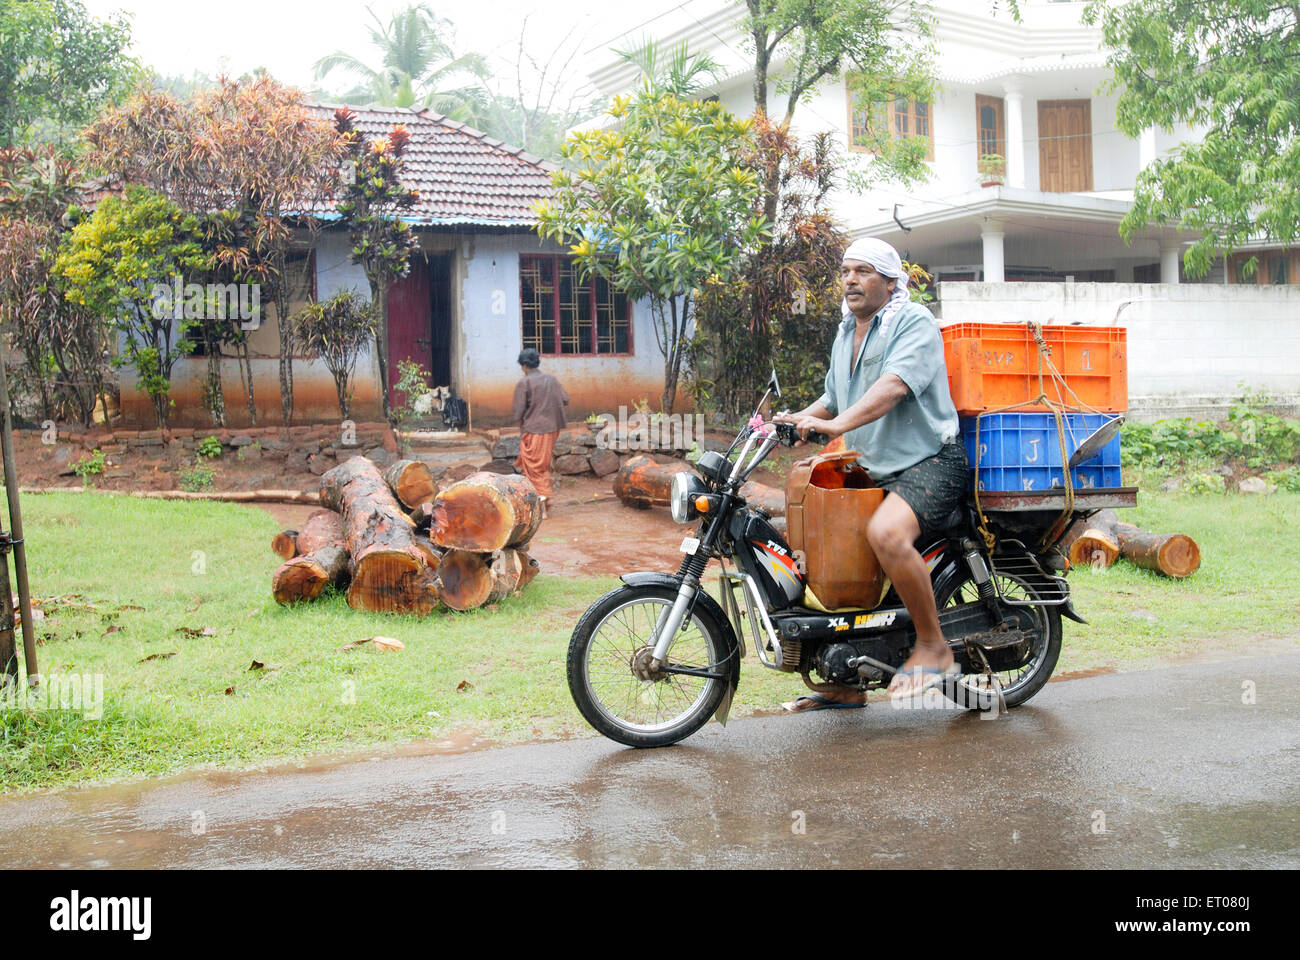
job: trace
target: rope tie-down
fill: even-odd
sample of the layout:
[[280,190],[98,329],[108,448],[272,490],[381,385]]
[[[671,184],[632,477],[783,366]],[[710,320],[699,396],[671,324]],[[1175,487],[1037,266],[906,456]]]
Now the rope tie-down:
[[[980,497],[981,489],[979,473],[982,450],[981,437],[981,419],[986,416],[1037,405],[1045,406],[1052,412],[1056,428],[1064,477],[1065,502],[1061,513],[1040,540],[1038,549],[1045,548],[1057,539],[1068,524],[1074,510],[1074,483],[1069,468],[1069,449],[1066,442],[1067,426],[1063,414],[1071,412],[1086,412],[1105,415],[1080,399],[1053,362],[1050,349],[1043,336],[1041,323],[1029,321],[1028,326],[1036,344],[1038,393],[1037,397],[982,412],[976,415],[975,464],[976,479],[974,497],[978,521],[978,530],[990,554],[996,546],[996,537],[989,528]],[[1056,398],[1048,397],[1048,384],[1054,388]],[[1075,401],[1072,405],[1066,401],[1066,393]]]

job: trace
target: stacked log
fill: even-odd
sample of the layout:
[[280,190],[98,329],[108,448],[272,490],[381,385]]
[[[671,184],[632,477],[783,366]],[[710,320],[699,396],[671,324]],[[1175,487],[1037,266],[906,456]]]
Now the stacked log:
[[[615,493],[625,505],[640,509],[669,505],[672,478],[676,473],[693,470],[689,463],[678,461],[662,465],[647,456],[635,456],[626,461],[615,476],[613,484]],[[739,492],[751,507],[760,508],[773,517],[784,517],[786,507],[784,490],[751,481],[742,485]]]
[[432,502],[437,492],[437,488],[427,464],[421,461],[398,460],[384,470],[383,476],[398,501],[410,510],[418,510],[423,504]]
[[291,559],[297,555],[298,551],[296,542],[297,530],[284,530],[274,536],[272,540],[272,551],[285,560]]
[[488,553],[507,547],[517,547],[531,540],[542,520],[541,500],[532,484],[523,476],[478,472],[438,493],[433,502],[431,527],[436,544],[445,548]]
[[349,565],[350,583],[347,596],[350,607],[376,612],[410,612],[425,616],[439,605],[439,593],[437,581],[415,539],[415,528],[374,463],[363,457],[355,457],[325,473],[321,479],[321,502],[339,510],[342,515],[351,556]]
[[442,605],[455,610],[467,610],[499,601],[520,590],[537,574],[537,564],[525,550],[541,521],[540,498],[525,477],[480,473],[438,492],[426,465],[418,461],[398,461],[382,472],[369,459],[355,457],[322,475],[320,501],[327,509],[314,512],[298,531],[284,531],[272,540],[272,550],[289,559],[272,575],[272,592],[279,603],[290,603],[317,598],[328,584],[346,585],[348,604],[356,609],[426,615]]
[[1192,538],[1183,534],[1157,534],[1146,531],[1132,524],[1121,523],[1113,510],[1102,510],[1089,519],[1076,523],[1065,535],[1059,548],[1067,552],[1071,565],[1090,564],[1100,568],[1109,567],[1117,558],[1122,557],[1137,566],[1174,578],[1184,578],[1195,572],[1200,566],[1200,549]]
[[272,576],[272,589],[274,597],[279,604],[287,604],[314,599],[322,593],[326,585],[342,583],[348,570],[348,553],[345,546],[326,547],[314,554],[295,557],[279,567]]
[[328,510],[319,510],[310,515],[301,530],[294,533],[295,554],[272,574],[272,592],[278,603],[285,604],[317,598],[328,584],[342,585],[348,570],[348,553],[342,517]]
[[539,565],[524,550],[505,548],[491,553],[451,549],[444,554],[438,567],[438,574],[443,590],[443,601],[452,610],[466,610],[497,602],[522,589],[536,574]]

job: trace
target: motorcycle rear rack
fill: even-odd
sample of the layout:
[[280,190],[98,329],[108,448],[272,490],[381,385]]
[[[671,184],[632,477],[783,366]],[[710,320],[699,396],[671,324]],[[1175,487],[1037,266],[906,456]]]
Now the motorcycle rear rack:
[[[1018,546],[1021,552],[991,557],[989,566],[993,576],[992,581],[997,591],[999,600],[1010,606],[1055,606],[1067,604],[1070,600],[1068,581],[1044,569],[1022,542],[1013,540],[1001,540],[1002,547]],[[1039,599],[1029,600],[1019,597],[1009,597],[1003,590],[998,574],[1031,582],[1039,595]]]

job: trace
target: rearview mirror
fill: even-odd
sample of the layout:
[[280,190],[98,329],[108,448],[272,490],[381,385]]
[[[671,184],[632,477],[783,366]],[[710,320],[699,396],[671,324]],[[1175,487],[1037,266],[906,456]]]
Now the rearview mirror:
[[767,389],[774,394],[777,399],[781,399],[781,390],[775,368],[773,368],[767,385]]
[[1098,455],[1103,447],[1115,436],[1125,422],[1125,417],[1120,415],[1104,424],[1084,440],[1069,459],[1068,464],[1068,469],[1072,469],[1080,464],[1092,459]]

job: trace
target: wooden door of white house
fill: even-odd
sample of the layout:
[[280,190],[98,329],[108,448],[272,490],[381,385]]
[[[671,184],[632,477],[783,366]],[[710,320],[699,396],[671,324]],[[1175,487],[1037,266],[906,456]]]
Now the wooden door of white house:
[[1093,190],[1090,108],[1090,100],[1077,100],[1038,101],[1038,122],[1040,189],[1045,192],[1079,192]]

